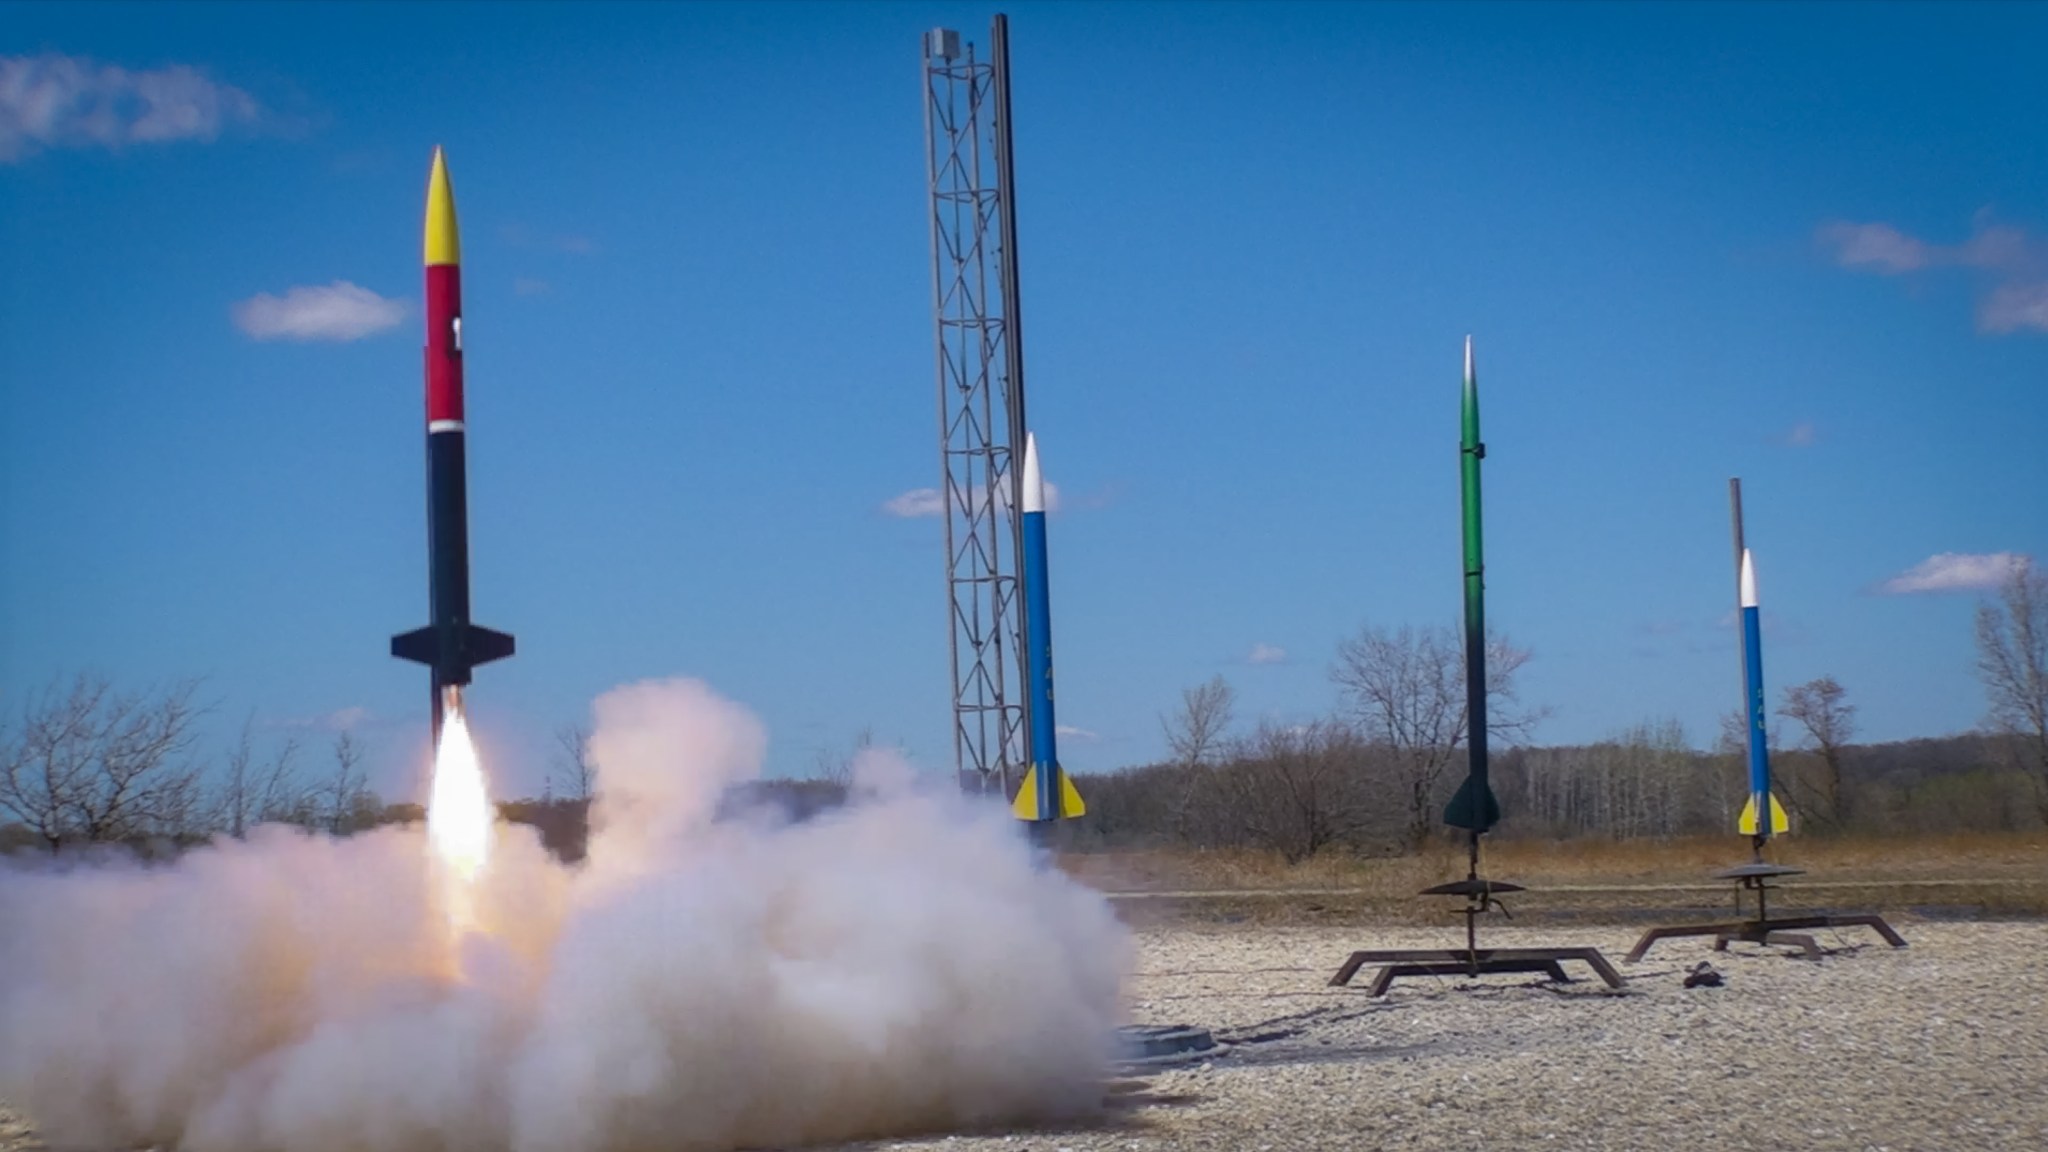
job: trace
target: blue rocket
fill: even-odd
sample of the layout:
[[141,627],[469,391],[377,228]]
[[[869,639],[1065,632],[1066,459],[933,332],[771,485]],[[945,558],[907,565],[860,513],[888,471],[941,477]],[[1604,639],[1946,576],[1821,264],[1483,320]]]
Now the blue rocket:
[[[1739,597],[1744,655],[1744,683],[1746,699],[1749,794],[1738,821],[1738,832],[1755,837],[1760,843],[1772,835],[1788,832],[1788,817],[1771,790],[1766,727],[1767,713],[1762,677],[1760,613],[1755,570],[1749,549],[1742,549],[1739,574]],[[1759,817],[1767,813],[1767,822]]]
[[1031,703],[1030,764],[1012,804],[1014,815],[1021,820],[1041,822],[1084,816],[1085,804],[1058,762],[1051,649],[1044,488],[1034,436],[1026,433],[1021,498],[1022,549],[1021,553],[1026,629],[1026,688]]

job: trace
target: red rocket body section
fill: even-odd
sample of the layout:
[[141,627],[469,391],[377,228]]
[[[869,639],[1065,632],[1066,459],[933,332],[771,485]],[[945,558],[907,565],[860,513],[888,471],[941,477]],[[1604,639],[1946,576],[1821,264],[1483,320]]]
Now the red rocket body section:
[[425,267],[425,292],[427,323],[425,357],[427,419],[430,432],[461,430],[464,419],[464,387],[461,331],[460,266],[455,264],[433,264]]

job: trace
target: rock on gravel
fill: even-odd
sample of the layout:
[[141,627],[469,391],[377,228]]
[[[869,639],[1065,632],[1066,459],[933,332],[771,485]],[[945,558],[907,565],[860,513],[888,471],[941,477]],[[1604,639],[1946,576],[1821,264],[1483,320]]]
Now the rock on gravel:
[[[1819,935],[1829,954],[1817,964],[1788,949],[1738,945],[1718,955],[1703,941],[1666,941],[1640,963],[1621,966],[1629,985],[1613,993],[1574,965],[1575,983],[1557,988],[1519,977],[1405,979],[1382,1001],[1364,995],[1369,970],[1347,989],[1325,983],[1351,949],[1454,944],[1452,930],[1296,928],[1157,929],[1140,933],[1140,969],[1130,988],[1135,1024],[1197,1023],[1230,1045],[1228,1053],[1200,1064],[1134,1075],[1113,1085],[1103,1117],[1087,1126],[1048,1131],[942,1135],[850,1147],[985,1152],[1151,1150],[1267,1152],[1296,1149],[1679,1149],[1784,1147],[1823,1152],[2037,1152],[2048,1147],[2048,924],[1900,923],[1911,946],[1895,951],[1863,931]],[[1496,946],[1597,945],[1618,963],[1634,940],[1633,929],[1507,929],[1490,930],[1485,941]],[[35,1148],[27,1123],[0,1103],[0,1152]],[[1685,973],[1708,955],[1726,980],[1721,987],[1684,989]]]

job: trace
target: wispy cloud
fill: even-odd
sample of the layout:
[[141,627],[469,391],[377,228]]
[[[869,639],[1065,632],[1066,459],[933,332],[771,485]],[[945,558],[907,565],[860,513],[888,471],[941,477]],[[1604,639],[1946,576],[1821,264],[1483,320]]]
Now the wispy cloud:
[[1077,727],[1062,725],[1056,725],[1056,733],[1059,738],[1082,743],[1096,742],[1101,739],[1100,735],[1093,731]]
[[263,721],[262,726],[267,728],[332,733],[348,732],[362,727],[372,719],[372,713],[364,706],[350,706],[326,713],[309,716],[289,717]]
[[2048,333],[2048,280],[2030,283],[2011,283],[1999,286],[1981,303],[1978,316],[1980,327],[1987,331],[2003,334],[2029,328]]
[[[905,519],[943,516],[946,511],[946,498],[939,488],[915,488],[897,495],[882,503],[882,510],[890,516]],[[1053,512],[1060,511],[1061,501],[1058,486],[1049,480],[1044,482],[1046,511]],[[997,491],[997,505],[1007,507],[1008,491],[999,487]],[[969,500],[978,503],[982,498],[982,489],[978,484],[969,492]]]
[[1896,277],[1941,268],[1964,268],[1992,286],[1979,300],[1976,323],[1981,332],[2004,334],[2025,330],[2048,332],[2048,244],[2021,228],[1991,223],[1987,215],[1980,212],[1969,239],[1954,245],[1936,244],[1913,236],[1887,223],[1830,222],[1819,227],[1816,239],[1840,267]]
[[501,240],[509,247],[524,249],[545,249],[575,255],[588,255],[596,252],[596,245],[590,237],[574,234],[555,234],[538,232],[521,223],[512,223],[500,229]]
[[212,80],[200,69],[179,63],[141,72],[55,52],[34,56],[0,56],[0,163],[14,163],[44,149],[101,147],[115,149],[134,144],[214,140],[229,126],[257,124],[265,112],[247,91]]
[[1254,645],[1246,658],[1248,663],[1254,665],[1272,665],[1285,663],[1289,657],[1285,648],[1261,642]]
[[264,292],[234,305],[231,310],[235,325],[255,340],[352,341],[397,326],[407,313],[402,300],[388,299],[347,281],[337,281],[327,286],[301,286],[288,289],[282,298]]
[[1793,447],[1803,447],[1812,445],[1817,439],[1817,430],[1814,424],[1808,420],[1797,424],[1786,434],[1783,441],[1785,445]]
[[1937,554],[1884,582],[1877,591],[1895,595],[1985,590],[1997,587],[2009,574],[2028,559],[2023,555],[2002,552],[1987,554],[1945,553]]
[[523,296],[532,296],[546,293],[549,289],[549,284],[545,281],[537,278],[525,277],[518,277],[513,280],[513,289],[516,295]]

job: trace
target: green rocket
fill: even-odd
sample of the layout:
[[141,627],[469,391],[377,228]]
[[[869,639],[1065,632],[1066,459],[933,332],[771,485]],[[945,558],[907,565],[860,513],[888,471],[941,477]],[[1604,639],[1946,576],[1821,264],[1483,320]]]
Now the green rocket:
[[1481,437],[1472,341],[1468,335],[1465,346],[1460,445],[1463,548],[1464,625],[1466,668],[1468,776],[1448,805],[1443,816],[1448,825],[1471,830],[1475,837],[1493,827],[1500,818],[1499,806],[1489,784],[1486,707],[1486,635],[1484,619],[1484,577],[1481,486],[1481,465],[1485,452]]

